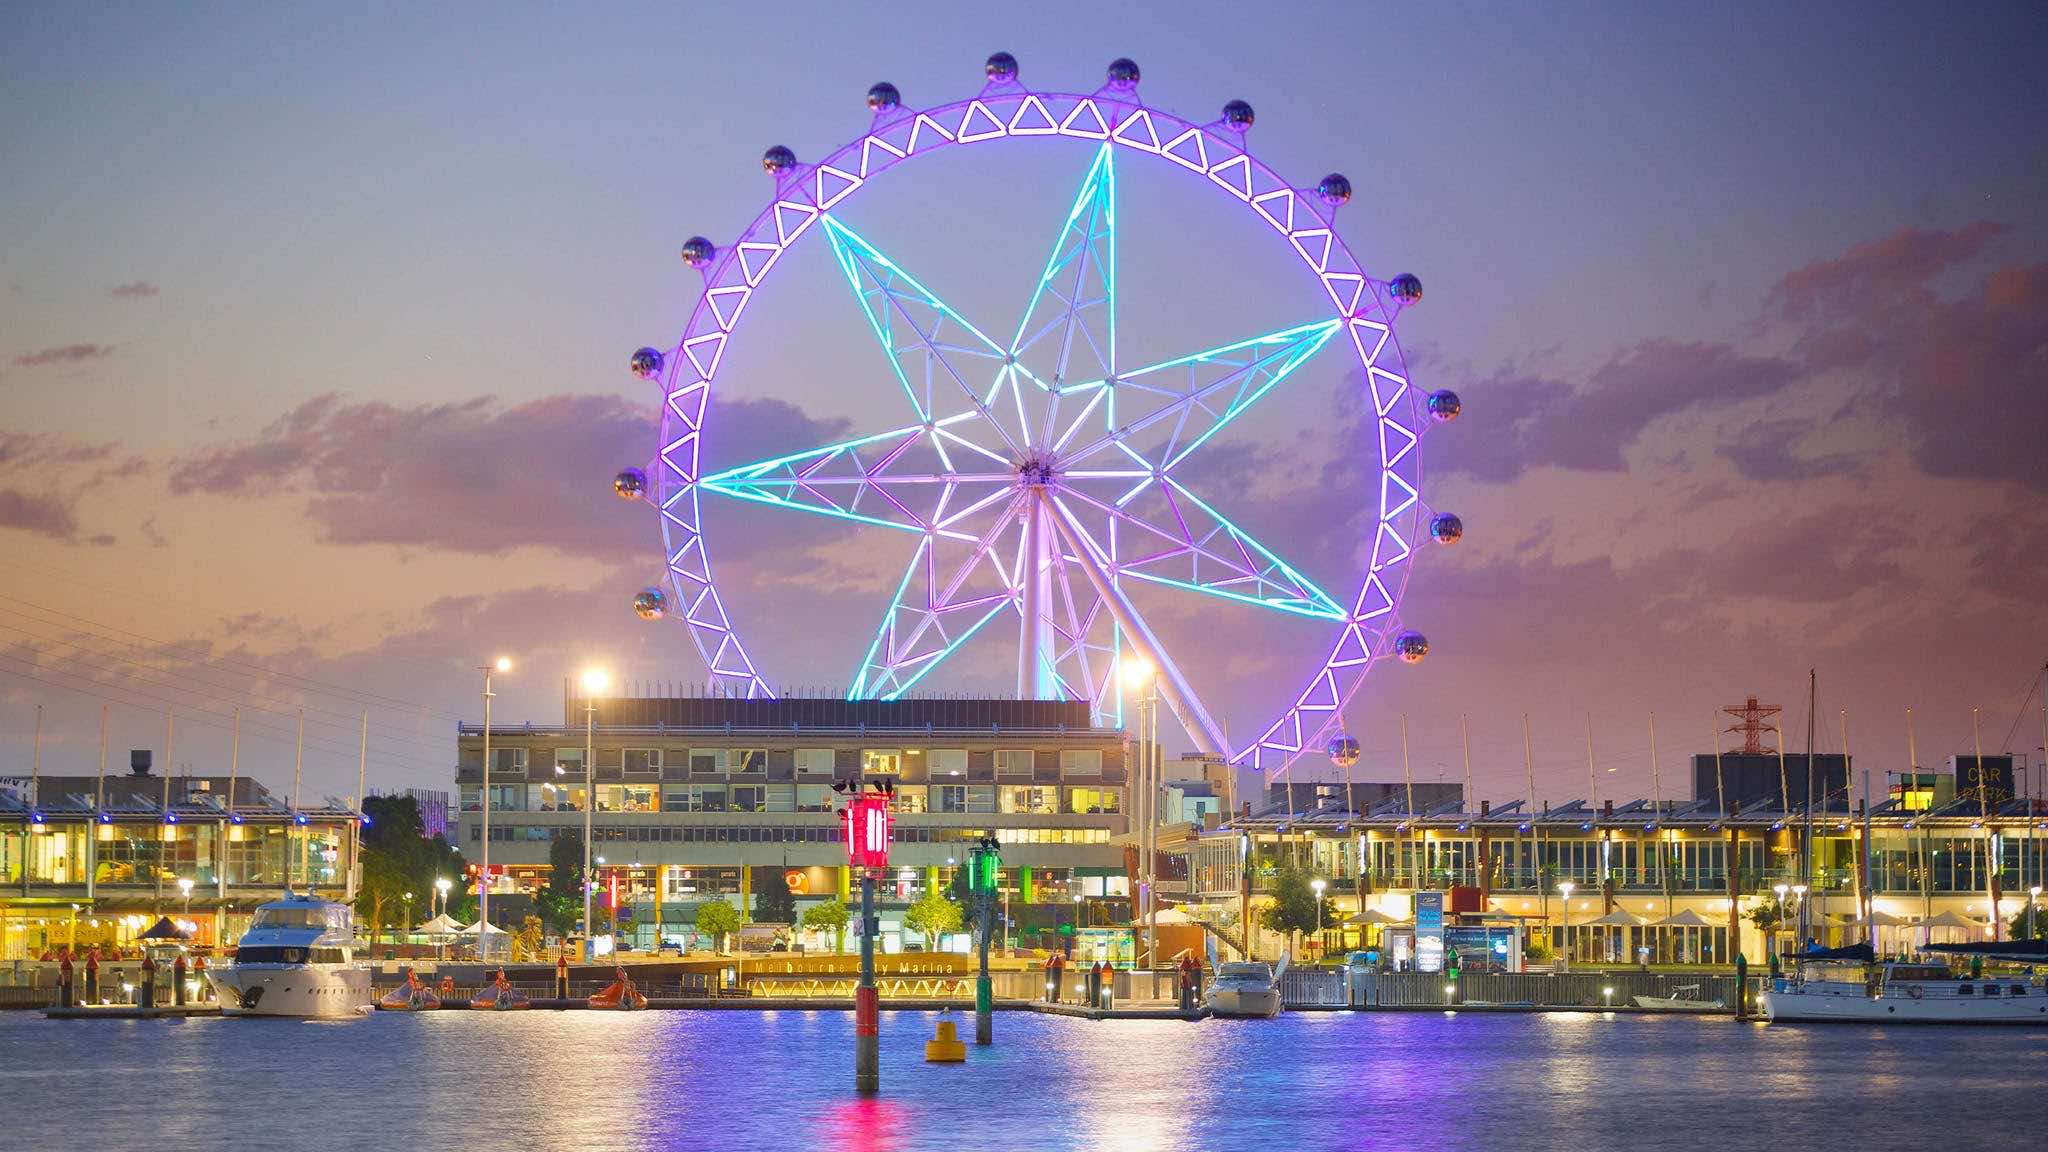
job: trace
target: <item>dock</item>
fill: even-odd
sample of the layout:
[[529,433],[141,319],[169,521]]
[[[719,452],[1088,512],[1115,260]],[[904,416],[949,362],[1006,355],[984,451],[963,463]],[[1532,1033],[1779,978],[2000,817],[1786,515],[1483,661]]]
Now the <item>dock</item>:
[[52,1006],[42,1010],[47,1019],[147,1019],[219,1016],[222,1008],[216,1003],[191,1003],[183,1005],[168,1004],[149,1007],[132,1004],[76,1005],[68,1007]]

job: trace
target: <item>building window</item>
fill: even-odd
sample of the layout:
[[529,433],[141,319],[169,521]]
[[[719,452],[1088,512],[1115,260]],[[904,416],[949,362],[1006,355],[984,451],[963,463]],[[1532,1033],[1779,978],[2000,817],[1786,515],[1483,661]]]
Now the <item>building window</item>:
[[796,786],[791,784],[768,784],[766,788],[766,811],[774,813],[789,813],[796,811]]
[[746,785],[730,788],[731,810],[739,812],[759,812],[765,810],[765,787],[758,785]]
[[925,785],[899,785],[895,794],[893,806],[894,811],[901,813],[922,813],[927,811],[929,790]]
[[631,774],[654,774],[660,771],[662,764],[662,755],[660,749],[640,749],[628,748],[623,750],[623,760],[624,772]]
[[972,813],[994,813],[996,809],[996,789],[994,785],[968,785],[967,790],[967,812]]
[[1058,813],[1058,788],[1049,786],[1000,786],[999,791],[1000,811],[1004,813]]
[[492,774],[514,772],[523,772],[526,768],[528,760],[528,750],[524,748],[507,748],[502,747],[492,749]]
[[961,813],[967,811],[967,789],[965,785],[935,785],[930,788],[931,810],[940,813]]
[[929,751],[929,777],[934,783],[950,778],[964,778],[966,774],[968,757],[965,749],[933,749]]
[[800,773],[814,774],[830,776],[834,771],[835,759],[834,750],[829,748],[798,748],[793,751],[796,770]]
[[766,750],[755,748],[733,749],[728,754],[729,770],[734,773],[752,773],[757,774],[765,772]]
[[665,811],[689,811],[691,807],[690,787],[679,784],[673,784],[663,787],[661,795],[661,808]]
[[689,751],[689,768],[692,774],[702,775],[717,774],[725,769],[726,763],[724,749],[714,749],[694,748]]
[[601,785],[597,787],[598,811],[616,811],[649,812],[657,810],[656,789],[651,785],[626,784],[622,785]]
[[1100,749],[1063,749],[1060,753],[1060,768],[1063,775],[1099,775],[1102,768],[1102,754]]
[[690,810],[700,812],[727,812],[728,791],[724,785],[695,785],[690,788],[691,795]]
[[898,749],[867,749],[862,752],[862,772],[872,775],[893,776],[900,775],[902,754]]
[[825,812],[833,810],[829,786],[821,784],[797,784],[796,789],[797,812]]
[[1068,811],[1073,814],[1107,814],[1119,811],[1119,793],[1113,789],[1077,787],[1068,789],[1069,799]]
[[1023,776],[1028,778],[1034,770],[1035,755],[1032,749],[997,749],[994,754],[995,771],[1000,776]]

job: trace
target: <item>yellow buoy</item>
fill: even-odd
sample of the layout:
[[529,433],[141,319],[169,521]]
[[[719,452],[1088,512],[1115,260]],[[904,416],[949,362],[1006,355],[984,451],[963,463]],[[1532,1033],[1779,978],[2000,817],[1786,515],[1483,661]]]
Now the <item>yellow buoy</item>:
[[966,1046],[957,1036],[954,1022],[942,1019],[937,1025],[937,1035],[925,1044],[925,1058],[927,1062],[964,1062],[966,1058]]

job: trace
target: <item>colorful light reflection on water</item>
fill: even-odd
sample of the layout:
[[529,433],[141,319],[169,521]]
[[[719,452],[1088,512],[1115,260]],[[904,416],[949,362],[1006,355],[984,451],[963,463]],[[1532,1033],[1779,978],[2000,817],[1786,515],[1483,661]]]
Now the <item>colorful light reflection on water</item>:
[[[0,1013],[0,1100],[8,1101],[6,1146],[48,1149],[147,1146],[155,1150],[305,1146],[309,1140],[411,1149],[842,1149],[848,1152],[911,1152],[918,1149],[1497,1148],[1502,1146],[1694,1150],[1732,1132],[1768,1132],[1779,1146],[1887,1146],[1938,1135],[1950,1148],[2012,1146],[2039,1133],[2022,1102],[2048,1081],[2048,1033],[2040,1030],[1796,1028],[1626,1015],[1291,1014],[1276,1021],[1100,1022],[1000,1013],[996,1048],[972,1051],[966,1065],[924,1065],[920,1051],[937,1018],[929,1013],[885,1013],[883,1098],[863,1101],[851,1094],[851,1014],[785,1011],[385,1015],[337,1023],[258,1021],[49,1022],[32,1013]],[[1961,1081],[1984,1107],[1955,1107]]]

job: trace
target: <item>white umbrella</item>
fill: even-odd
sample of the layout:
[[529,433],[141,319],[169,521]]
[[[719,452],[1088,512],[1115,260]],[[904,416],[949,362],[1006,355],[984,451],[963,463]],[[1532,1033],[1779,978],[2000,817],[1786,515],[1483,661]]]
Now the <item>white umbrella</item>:
[[478,935],[480,928],[486,936],[501,936],[510,935],[506,931],[496,926],[479,921],[478,923],[457,929],[455,935],[474,936]]
[[[1186,925],[1194,923],[1193,919],[1184,912],[1173,908],[1164,908],[1156,912],[1156,923],[1160,925]],[[1144,927],[1147,922],[1143,916],[1131,921],[1131,927]]]
[[1657,921],[1654,926],[1663,927],[1696,928],[1710,928],[1716,925],[1702,917],[1692,909],[1687,909]]
[[421,924],[413,930],[417,934],[440,935],[451,935],[464,931],[464,926],[446,913],[442,913]]
[[1617,907],[1612,911],[1598,918],[1586,922],[1580,926],[1640,927],[1646,924],[1645,920]]
[[1406,923],[1407,921],[1384,913],[1374,909],[1369,908],[1346,918],[1345,923],[1353,925],[1385,925]]
[[1916,926],[1921,927],[1960,928],[1982,931],[1986,926],[1983,922],[1966,917],[1951,910],[1944,910],[1943,912],[1931,918],[1917,922]]

